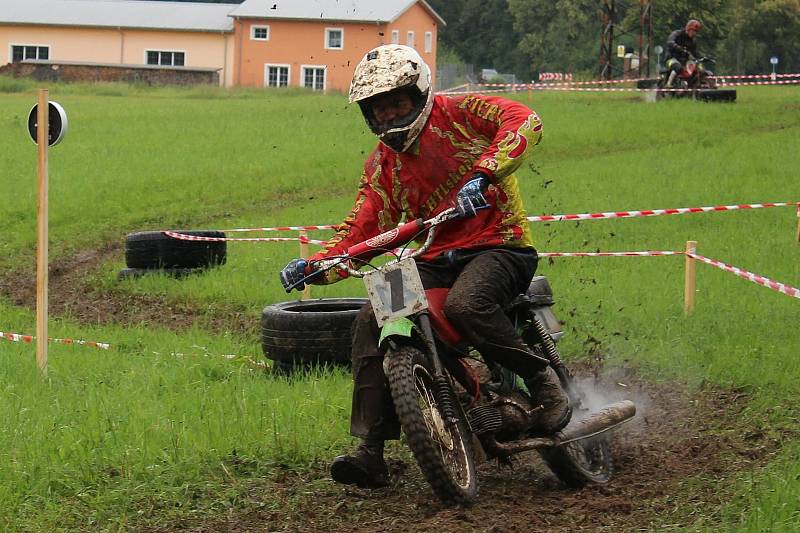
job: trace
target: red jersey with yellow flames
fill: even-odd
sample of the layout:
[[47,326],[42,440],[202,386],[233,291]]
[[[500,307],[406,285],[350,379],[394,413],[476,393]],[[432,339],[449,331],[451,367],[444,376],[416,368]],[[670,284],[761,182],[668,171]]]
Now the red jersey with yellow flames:
[[[353,209],[321,251],[311,257],[311,261],[343,254],[349,247],[395,227],[401,222],[419,218],[426,219],[453,205],[457,193],[477,170],[489,175],[491,184],[485,195],[491,208],[479,210],[475,217],[447,222],[438,227],[435,239],[430,248],[420,259],[430,259],[452,249],[476,249],[494,247],[533,248],[533,243],[514,171],[519,167],[542,137],[542,123],[537,114],[521,103],[498,97],[471,95],[452,97],[436,95],[429,119],[414,145],[407,152],[397,153],[380,142],[366,162]],[[330,283],[338,280],[341,274],[331,269],[318,283]]]

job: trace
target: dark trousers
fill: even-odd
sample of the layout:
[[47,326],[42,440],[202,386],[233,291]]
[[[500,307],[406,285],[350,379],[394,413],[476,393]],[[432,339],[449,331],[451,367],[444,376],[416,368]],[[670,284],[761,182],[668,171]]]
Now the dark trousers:
[[[505,248],[495,248],[475,252],[457,251],[432,261],[417,263],[424,288],[450,287],[450,291],[444,307],[445,314],[469,344],[477,348],[484,356],[492,359],[523,377],[529,377],[541,368],[528,354],[513,325],[503,311],[503,307],[521,293],[526,291],[535,272],[538,260],[535,249],[518,250]],[[400,428],[383,368],[384,354],[377,344],[379,331],[371,306],[368,302],[360,311],[353,324],[352,368],[354,383],[351,420],[351,435],[365,439],[376,440],[398,439],[400,435]]]

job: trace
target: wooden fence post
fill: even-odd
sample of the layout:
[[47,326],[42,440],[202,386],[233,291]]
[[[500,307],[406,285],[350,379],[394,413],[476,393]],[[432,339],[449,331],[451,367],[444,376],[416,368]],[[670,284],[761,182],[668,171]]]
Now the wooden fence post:
[[[694,312],[695,302],[696,275],[695,270],[696,264],[695,259],[687,255],[685,259],[685,276],[684,299],[684,314],[687,316]],[[686,254],[695,254],[697,249],[697,241],[687,241],[686,246]]]
[[[299,232],[300,244],[300,256],[305,259],[309,258],[309,251],[307,239],[307,232],[302,230]],[[310,284],[306,284],[300,296],[300,300],[306,300],[311,298],[311,288]]]
[[38,208],[37,231],[37,281],[36,314],[37,323],[36,354],[37,365],[42,375],[46,378],[48,371],[48,227],[48,158],[49,136],[49,91],[41,88],[38,92],[37,125],[38,171]]
[[797,227],[796,238],[797,242],[800,242],[800,203],[798,203],[797,206],[797,216],[798,220]]

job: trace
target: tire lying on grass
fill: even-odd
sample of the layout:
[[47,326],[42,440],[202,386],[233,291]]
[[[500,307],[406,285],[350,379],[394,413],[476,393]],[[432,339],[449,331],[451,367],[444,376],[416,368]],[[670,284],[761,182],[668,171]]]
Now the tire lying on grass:
[[698,100],[710,102],[732,102],[736,101],[737,91],[734,89],[701,89],[696,92],[695,98]]
[[262,331],[262,348],[266,357],[273,361],[273,369],[278,373],[289,374],[296,368],[309,368],[313,366],[338,365],[350,365],[351,337],[351,326],[358,312],[368,299],[363,298],[330,298],[276,303],[264,308],[261,321]]
[[[147,231],[127,234],[125,245],[125,254],[126,264],[129,269],[194,269],[220,265],[226,263],[227,245],[226,241],[197,241],[183,240],[170,237],[159,231]],[[204,237],[225,238],[224,232],[216,231],[177,231],[187,235]]]
[[118,280],[129,279],[136,279],[146,275],[161,274],[177,279],[182,279],[186,277],[204,272],[205,268],[176,268],[154,269],[130,268],[124,268],[118,274]]

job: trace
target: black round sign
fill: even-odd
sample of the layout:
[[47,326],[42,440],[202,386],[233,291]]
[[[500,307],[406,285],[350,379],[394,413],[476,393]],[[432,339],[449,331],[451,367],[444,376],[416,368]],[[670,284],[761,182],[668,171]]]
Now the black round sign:
[[[68,123],[66,114],[63,108],[57,103],[50,101],[48,108],[48,145],[53,146],[59,143],[66,134]],[[38,104],[33,106],[29,114],[28,121],[28,131],[34,143],[38,143]]]

